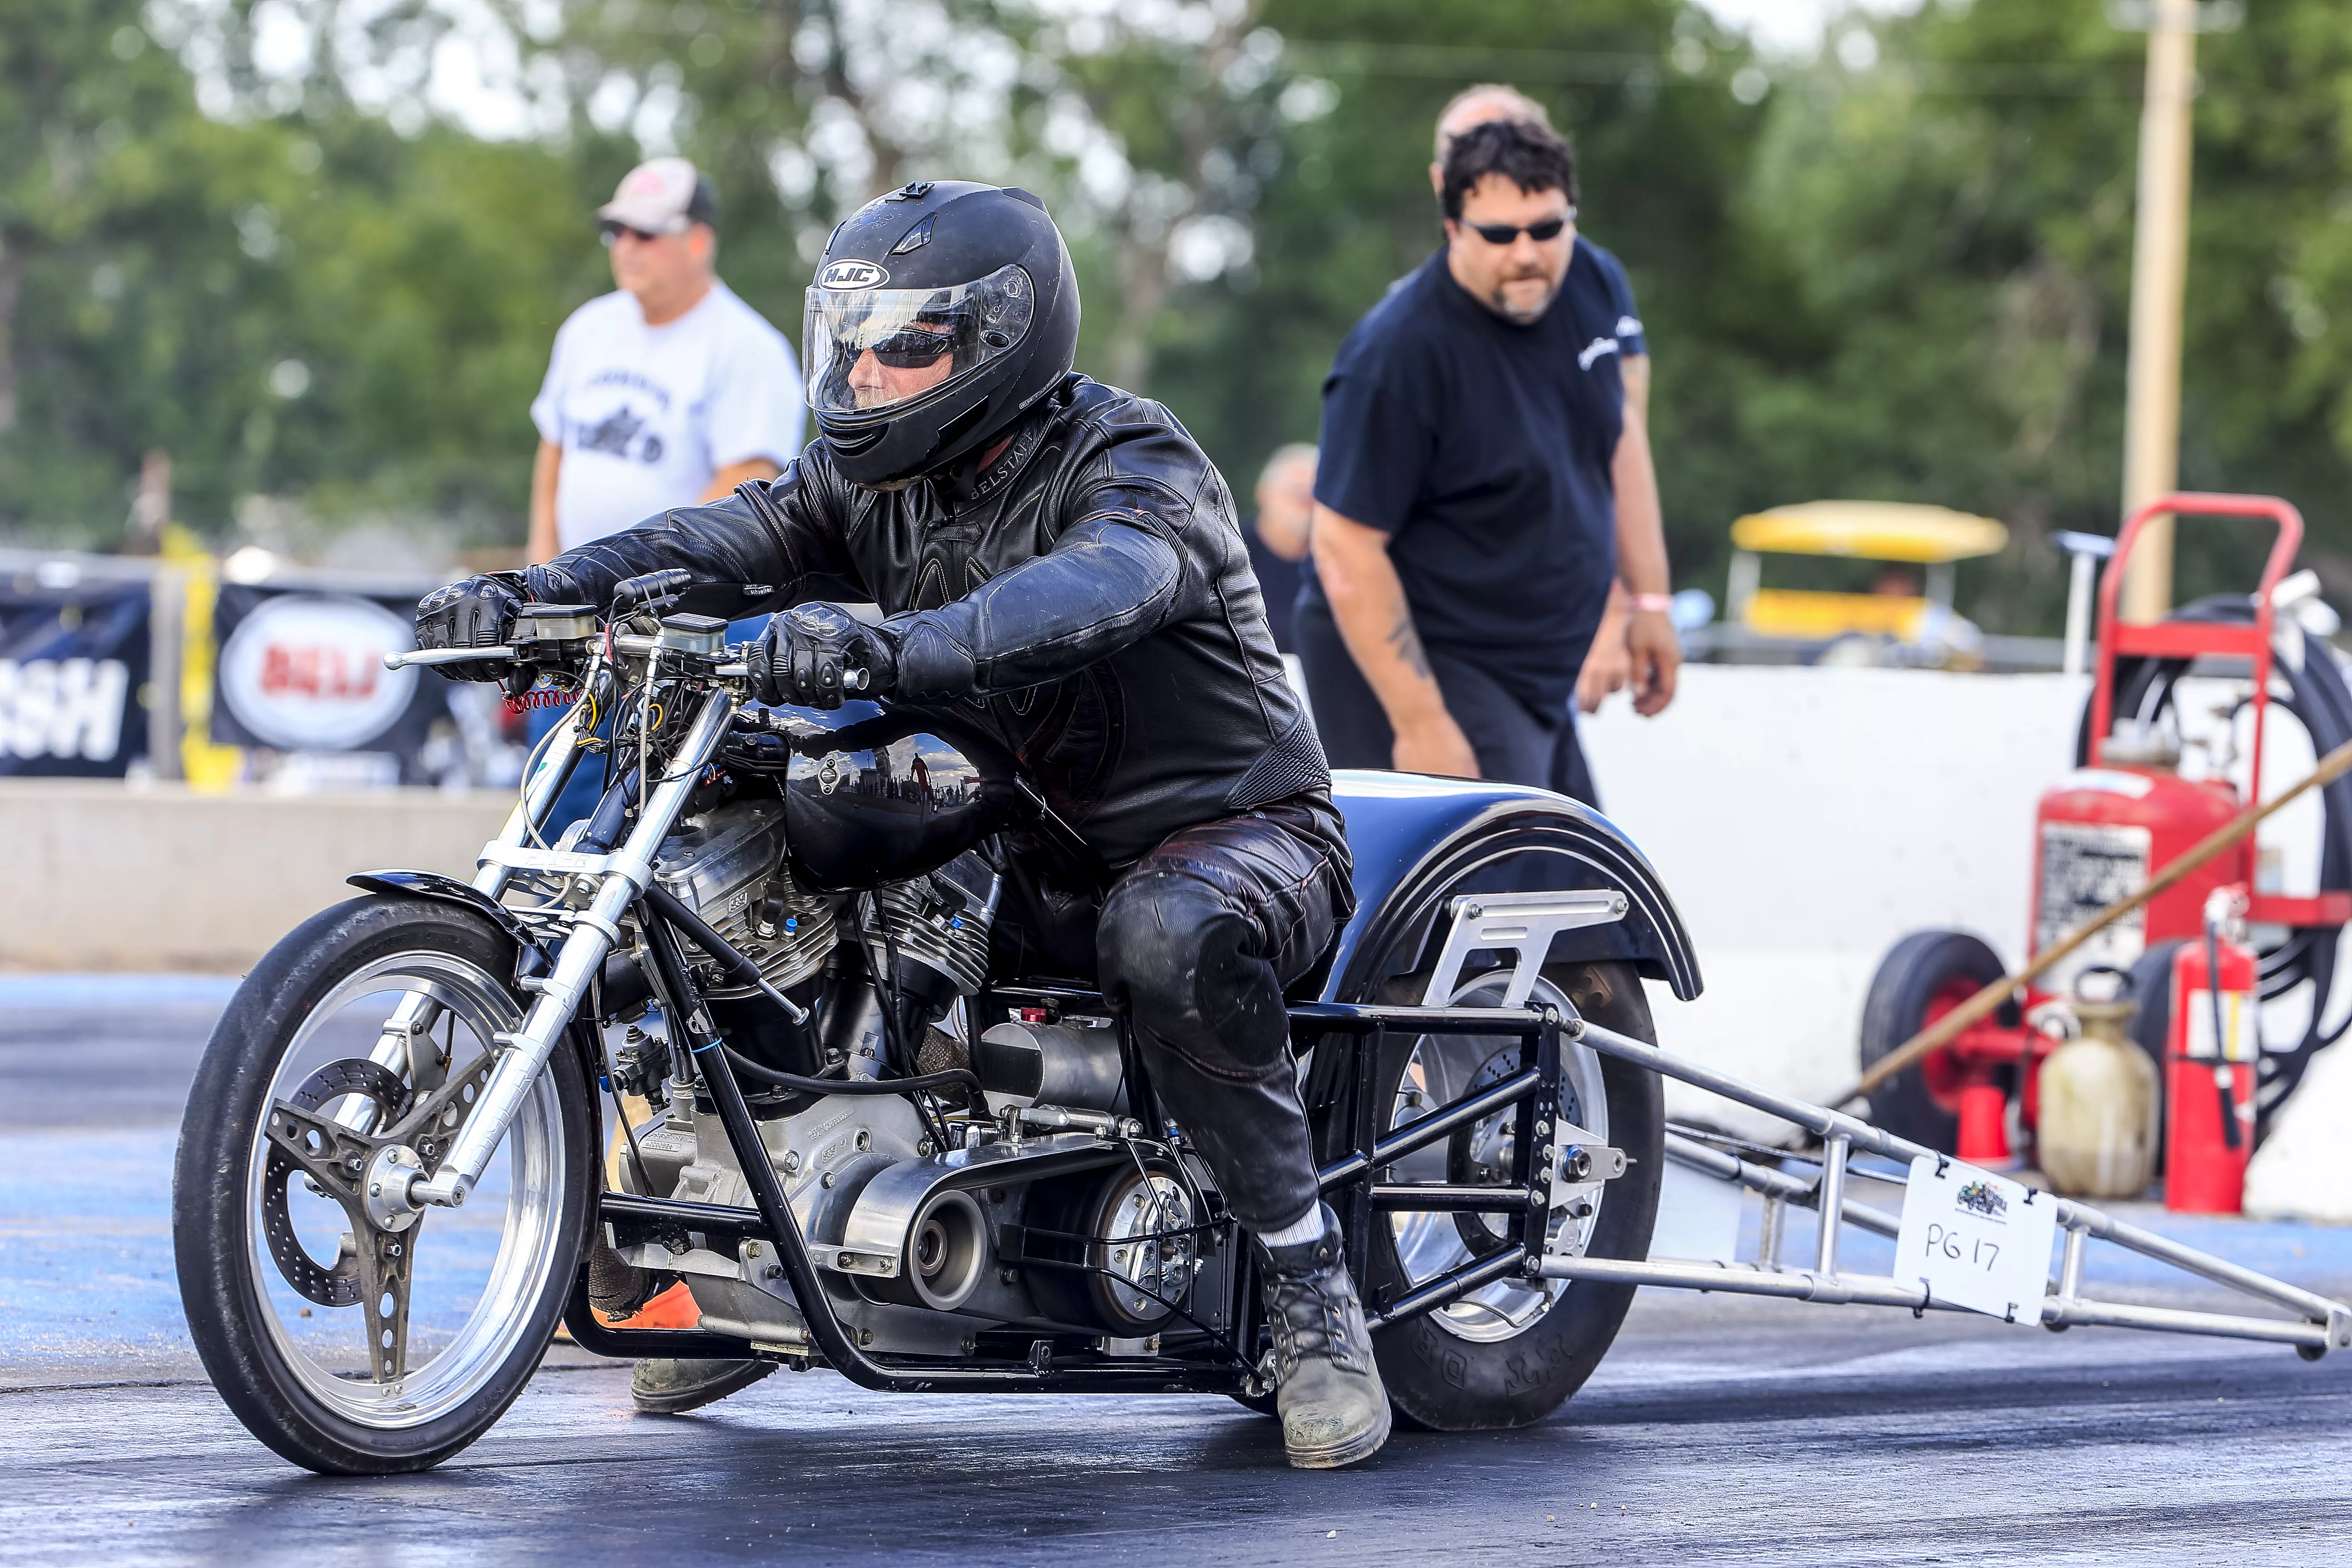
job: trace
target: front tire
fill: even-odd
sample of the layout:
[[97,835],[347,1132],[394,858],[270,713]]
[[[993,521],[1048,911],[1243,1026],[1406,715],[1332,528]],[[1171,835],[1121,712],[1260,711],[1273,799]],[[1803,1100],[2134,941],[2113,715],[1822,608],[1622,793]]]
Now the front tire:
[[[437,1465],[478,1437],[518,1396],[543,1354],[578,1271],[597,1171],[593,1102],[577,1054],[561,1046],[536,1081],[466,1207],[428,1210],[404,1231],[387,1232],[368,1220],[358,1184],[375,1149],[397,1142],[436,1168],[495,1063],[491,1035],[518,1027],[524,1010],[510,987],[512,942],[483,916],[446,902],[379,895],[352,900],[315,916],[280,942],[249,974],[216,1026],[194,1084],[174,1164],[174,1243],[182,1300],[200,1357],[225,1402],[256,1436],[289,1461],[325,1474],[387,1474]],[[433,996],[440,1014],[421,1071],[369,1061],[391,1009],[416,991]]]
[[[1634,1286],[1593,1282],[1504,1280],[1449,1306],[1386,1329],[1375,1340],[1381,1375],[1400,1419],[1418,1429],[1455,1432],[1520,1427],[1548,1416],[1580,1388],[1612,1345],[1634,1296]],[[1647,1258],[1662,1176],[1664,1119],[1662,1087],[1655,1074],[1564,1040],[1561,1116],[1628,1154],[1627,1172],[1601,1188],[1595,1214],[1584,1223],[1586,1256],[1637,1261]],[[1475,1234],[1480,1216],[1400,1215],[1376,1217],[1367,1291],[1369,1300],[1389,1300],[1501,1241]],[[1516,1039],[1432,1036],[1392,1040],[1380,1066],[1380,1079],[1397,1109],[1383,1123],[1391,1126],[1465,1092],[1470,1052],[1517,1067]],[[1552,964],[1544,970],[1530,1002],[1568,1000],[1589,1021],[1646,1043],[1654,1043],[1654,1029],[1639,977],[1630,963]],[[1480,1173],[1465,1168],[1497,1152],[1480,1146],[1510,1122],[1508,1113],[1473,1133],[1400,1161],[1397,1181],[1477,1181]],[[1499,1005],[1505,971],[1466,977],[1454,1005]]]

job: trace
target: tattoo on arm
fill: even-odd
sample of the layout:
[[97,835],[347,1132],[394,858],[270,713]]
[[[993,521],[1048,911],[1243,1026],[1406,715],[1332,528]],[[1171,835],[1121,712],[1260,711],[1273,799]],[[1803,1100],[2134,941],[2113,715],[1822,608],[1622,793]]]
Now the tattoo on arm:
[[1402,661],[1422,679],[1432,679],[1432,673],[1408,607],[1400,604],[1394,624],[1385,638]]

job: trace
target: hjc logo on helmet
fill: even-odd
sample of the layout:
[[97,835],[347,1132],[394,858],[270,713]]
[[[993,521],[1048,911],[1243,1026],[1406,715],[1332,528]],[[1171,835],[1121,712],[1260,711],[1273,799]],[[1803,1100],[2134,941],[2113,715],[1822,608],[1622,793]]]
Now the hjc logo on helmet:
[[882,267],[868,261],[845,259],[832,263],[824,268],[819,279],[819,286],[829,289],[856,289],[873,288],[887,281],[887,273]]

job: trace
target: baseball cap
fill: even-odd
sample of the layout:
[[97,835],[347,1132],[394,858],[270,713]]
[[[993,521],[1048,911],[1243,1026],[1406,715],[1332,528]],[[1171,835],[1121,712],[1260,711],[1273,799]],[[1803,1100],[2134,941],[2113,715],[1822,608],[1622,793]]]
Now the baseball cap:
[[717,203],[711,184],[687,158],[672,156],[653,159],[638,165],[621,180],[611,201],[596,210],[598,221],[621,225],[648,234],[677,234],[696,223],[715,224]]

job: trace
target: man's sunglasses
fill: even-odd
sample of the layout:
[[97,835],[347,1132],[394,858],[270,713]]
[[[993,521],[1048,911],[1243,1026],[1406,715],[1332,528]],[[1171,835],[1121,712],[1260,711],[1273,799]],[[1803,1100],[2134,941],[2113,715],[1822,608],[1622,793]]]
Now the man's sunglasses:
[[1553,217],[1523,226],[1505,225],[1466,225],[1488,243],[1499,247],[1512,245],[1522,233],[1538,243],[1549,242],[1559,237],[1572,216]]
[[615,246],[624,235],[629,236],[640,243],[650,243],[664,237],[616,222],[607,221],[599,225],[601,240],[607,248]]
[[927,368],[952,351],[955,342],[952,335],[910,328],[897,331],[871,345],[870,350],[882,365],[896,369]]

